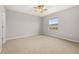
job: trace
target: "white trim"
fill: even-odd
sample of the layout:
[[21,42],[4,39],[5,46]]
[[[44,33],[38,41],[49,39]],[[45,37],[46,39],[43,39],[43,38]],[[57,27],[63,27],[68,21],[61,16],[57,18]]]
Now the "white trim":
[[[44,35],[57,38],[66,40],[71,41],[77,43],[79,43],[79,41],[74,40],[64,37],[59,37],[50,35],[42,34],[43,35]],[[7,40],[18,39],[19,38],[23,38],[27,37],[36,36],[36,35],[31,35],[29,36],[20,36],[9,38],[7,38]],[[40,34],[36,34],[38,35]]]
[[18,38],[22,38],[34,36],[40,35],[38,34],[34,35],[25,36],[27,35],[23,36],[19,36],[15,37],[7,38],[7,40],[18,39]]
[[59,37],[51,35],[45,34],[43,34],[51,37],[53,37],[66,40],[77,43],[79,43],[79,41],[73,40],[69,38],[63,37]]

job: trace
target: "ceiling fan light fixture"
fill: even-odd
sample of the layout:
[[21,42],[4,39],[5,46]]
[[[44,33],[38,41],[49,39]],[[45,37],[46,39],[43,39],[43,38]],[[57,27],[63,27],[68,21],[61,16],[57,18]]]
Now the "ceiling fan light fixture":
[[39,5],[35,7],[34,7],[36,11],[42,13],[47,10],[44,5]]

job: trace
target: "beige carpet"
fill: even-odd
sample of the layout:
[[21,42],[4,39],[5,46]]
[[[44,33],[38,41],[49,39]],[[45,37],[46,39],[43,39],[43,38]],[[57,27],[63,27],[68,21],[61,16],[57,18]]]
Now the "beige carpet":
[[40,36],[35,36],[27,38],[23,38],[12,40],[8,40],[6,44],[3,45],[3,49],[2,53],[27,53],[32,54],[30,53],[35,54],[36,53],[43,54],[50,53],[48,54],[53,53],[79,53],[79,44],[78,43],[74,43],[69,41],[64,40],[55,38],[52,37],[39,35]]

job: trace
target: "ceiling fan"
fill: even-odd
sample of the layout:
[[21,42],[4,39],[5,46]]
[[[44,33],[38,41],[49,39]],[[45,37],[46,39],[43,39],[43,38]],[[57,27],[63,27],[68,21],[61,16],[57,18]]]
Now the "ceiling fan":
[[37,12],[44,13],[42,12],[49,10],[47,9],[46,8],[44,5],[36,5],[38,6],[34,7]]

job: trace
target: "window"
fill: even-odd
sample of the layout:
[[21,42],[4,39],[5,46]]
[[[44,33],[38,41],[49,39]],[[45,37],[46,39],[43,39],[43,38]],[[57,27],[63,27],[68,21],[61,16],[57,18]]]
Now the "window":
[[57,25],[59,22],[59,18],[58,17],[54,17],[54,18],[49,19],[49,25]]
[[48,24],[49,22],[49,29],[52,30],[58,30],[59,18],[58,17],[54,17],[50,19],[49,18]]

